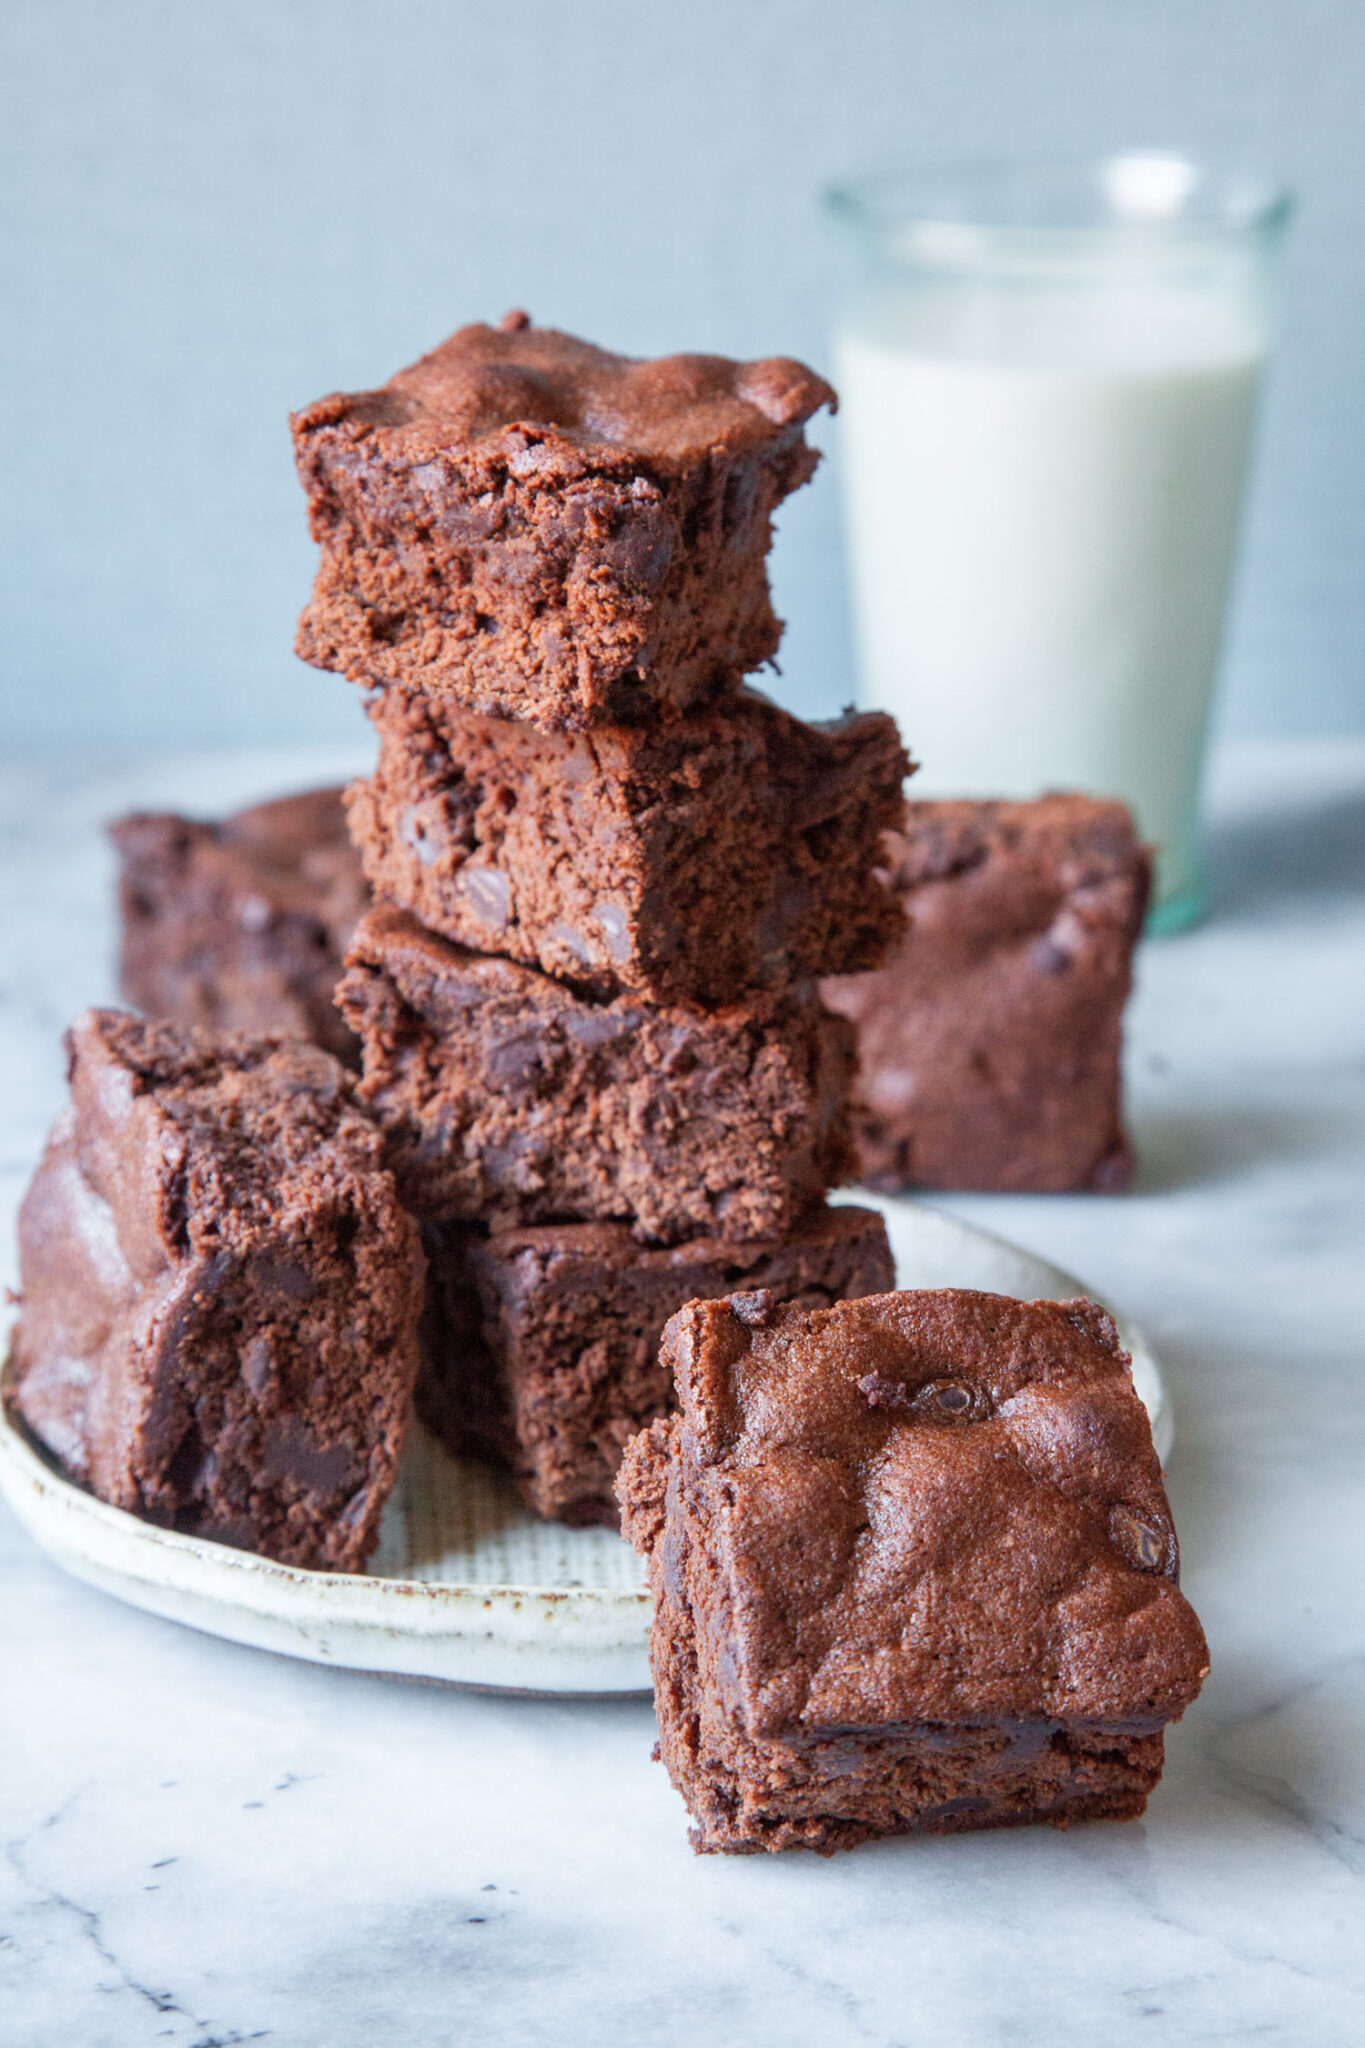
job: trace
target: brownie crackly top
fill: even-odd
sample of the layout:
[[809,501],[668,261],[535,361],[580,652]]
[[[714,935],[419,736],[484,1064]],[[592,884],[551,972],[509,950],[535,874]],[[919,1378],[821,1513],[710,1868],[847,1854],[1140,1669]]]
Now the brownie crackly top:
[[860,1071],[856,1115],[861,1179],[885,1190],[911,1185],[1008,1190],[1116,1189],[1126,1183],[1131,1163],[1120,1114],[1122,1016],[1147,898],[1149,862],[1125,806],[1072,793],[1019,802],[911,801],[903,830],[884,835],[884,877],[906,908],[907,928],[881,967],[867,974],[825,981],[823,1000],[858,1027]]
[[711,450],[735,453],[759,450],[801,427],[820,407],[837,403],[826,382],[794,359],[774,358],[745,363],[706,354],[681,354],[654,360],[634,360],[511,313],[499,326],[471,323],[376,391],[330,396],[305,409],[295,421],[298,432],[347,418],[380,434],[396,456],[418,460],[423,453],[467,449],[516,427],[533,431],[541,445],[572,465],[574,450],[589,452],[596,468],[607,451],[646,456],[663,464],[694,461]]
[[[697,1524],[707,1528],[713,1585],[697,1615],[700,1654],[714,1665],[727,1709],[751,1737],[796,1738],[836,1729],[1035,1718],[1155,1729],[1190,1704],[1208,1665],[1199,1623],[1178,1589],[1177,1545],[1147,1422],[1110,1317],[1088,1302],[1025,1302],[961,1289],[873,1296],[815,1311],[773,1304],[762,1295],[689,1305],[670,1321],[663,1344],[681,1396],[668,1464]],[[657,1536],[665,1504],[638,1487],[624,1494],[629,1532],[648,1547]]]
[[297,461],[321,558],[296,645],[303,659],[369,687],[400,684],[449,699],[466,711],[557,732],[681,715],[710,699],[733,695],[741,676],[771,660],[781,639],[765,572],[775,506],[812,476],[819,456],[803,437],[804,422],[835,395],[815,373],[783,358],[744,364],[699,354],[636,362],[511,314],[500,326],[470,325],[376,391],[331,394],[292,418]]

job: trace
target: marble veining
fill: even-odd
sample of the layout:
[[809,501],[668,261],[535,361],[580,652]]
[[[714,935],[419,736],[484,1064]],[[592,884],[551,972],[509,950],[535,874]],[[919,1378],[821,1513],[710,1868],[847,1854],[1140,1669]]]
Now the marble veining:
[[[1170,1478],[1188,1589],[1210,1634],[1215,1668],[1202,1699],[1168,1739],[1168,1773],[1141,1824],[881,1844],[838,1859],[693,1859],[680,1806],[649,1754],[654,1724],[647,1702],[502,1699],[322,1670],[224,1644],[125,1608],[61,1575],[0,1509],[0,2043],[5,2048],[220,2048],[256,2040],[303,2048],[745,2043],[804,2048],[1260,2042],[1350,2048],[1365,2038],[1365,1431],[1360,1349],[1365,1300],[1365,742],[1242,746],[1217,764],[1211,921],[1199,932],[1145,950],[1129,1036],[1132,1115],[1142,1171],[1127,1198],[953,1198],[946,1206],[1084,1276],[1144,1324],[1162,1356],[1179,1430]],[[59,1031],[82,1002],[111,998],[109,861],[96,827],[123,807],[169,805],[210,812],[344,774],[353,761],[297,749],[0,767],[0,1281],[13,1281],[12,1215],[62,1091]]]

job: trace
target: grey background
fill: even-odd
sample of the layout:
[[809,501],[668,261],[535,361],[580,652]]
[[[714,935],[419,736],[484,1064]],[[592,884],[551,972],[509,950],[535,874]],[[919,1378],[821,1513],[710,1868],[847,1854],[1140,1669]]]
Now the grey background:
[[[6,0],[0,8],[0,391],[0,690],[8,746],[345,738],[361,729],[354,691],[295,662],[289,645],[312,565],[285,429],[286,410],[328,389],[375,383],[462,322],[526,303],[536,316],[629,351],[791,352],[825,364],[830,255],[813,197],[826,179],[894,157],[1172,142],[1283,171],[1303,195],[1288,271],[1284,340],[1264,426],[1221,716],[1234,732],[1344,731],[1365,725],[1362,313],[1365,296],[1365,11],[1353,0],[526,0]],[[797,709],[827,710],[851,693],[835,464],[785,513],[774,577],[789,629],[780,690]]]

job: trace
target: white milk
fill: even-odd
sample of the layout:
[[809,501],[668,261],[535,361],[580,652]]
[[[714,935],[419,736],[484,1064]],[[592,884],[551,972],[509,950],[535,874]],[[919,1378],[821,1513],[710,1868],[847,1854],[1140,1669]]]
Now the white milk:
[[955,290],[924,291],[840,338],[838,376],[863,702],[893,711],[921,768],[911,793],[1030,796],[1065,787],[1124,797],[1161,853],[1160,894],[1171,899],[1194,885],[1194,792],[1217,654],[1263,345],[1238,307],[1152,288],[1074,300],[1026,290],[984,306]]

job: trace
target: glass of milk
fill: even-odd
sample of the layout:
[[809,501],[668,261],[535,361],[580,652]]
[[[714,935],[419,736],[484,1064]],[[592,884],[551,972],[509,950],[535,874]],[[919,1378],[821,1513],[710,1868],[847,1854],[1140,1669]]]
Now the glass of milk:
[[849,257],[835,351],[862,702],[894,712],[919,763],[913,795],[1033,796],[1062,788],[1123,797],[1158,856],[1153,930],[1179,930],[1201,911],[1197,824],[1201,764],[1257,393],[1269,345],[1272,272],[1292,204],[1284,189],[1244,175],[1215,173],[1175,154],[1141,152],[1085,163],[994,164],[868,179],[827,195]]

